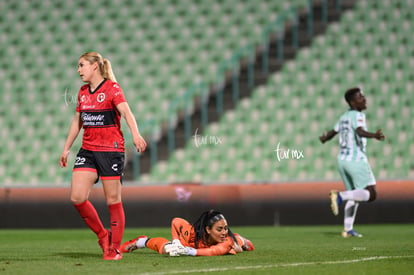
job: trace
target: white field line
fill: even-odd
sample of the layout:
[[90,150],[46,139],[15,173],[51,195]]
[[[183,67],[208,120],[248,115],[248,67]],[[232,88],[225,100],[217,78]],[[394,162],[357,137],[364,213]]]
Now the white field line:
[[317,265],[324,265],[345,264],[372,261],[382,260],[393,259],[414,258],[414,255],[406,255],[404,256],[377,256],[369,257],[347,260],[329,261],[313,262],[308,262],[286,263],[274,264],[260,265],[238,266],[227,267],[215,268],[202,269],[182,270],[174,270],[163,272],[156,272],[142,273],[142,275],[165,275],[176,274],[197,273],[218,272],[236,270],[247,270],[264,269],[286,267],[295,267]]

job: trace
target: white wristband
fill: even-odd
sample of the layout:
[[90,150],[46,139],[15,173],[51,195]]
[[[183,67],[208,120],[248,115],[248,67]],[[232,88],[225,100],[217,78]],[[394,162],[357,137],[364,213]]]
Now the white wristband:
[[197,253],[197,249],[190,247],[185,247],[185,251],[186,255],[192,256],[196,256]]

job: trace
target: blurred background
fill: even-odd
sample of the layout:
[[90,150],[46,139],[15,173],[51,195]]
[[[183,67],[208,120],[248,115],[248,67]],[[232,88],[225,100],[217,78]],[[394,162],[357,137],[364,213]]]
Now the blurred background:
[[[328,191],[333,188],[342,189],[336,163],[337,139],[322,145],[317,138],[322,132],[331,129],[339,117],[347,108],[343,95],[349,87],[362,86],[368,99],[367,120],[369,130],[383,129],[386,141],[368,140],[368,158],[378,181],[379,201],[369,205],[361,222],[412,222],[414,163],[413,125],[414,81],[413,0],[292,0],[288,1],[218,0],[120,0],[64,1],[46,0],[22,1],[2,0],[0,22],[0,135],[2,142],[0,149],[0,227],[62,227],[83,226],[69,204],[71,168],[61,169],[58,162],[75,108],[79,88],[83,84],[77,74],[77,60],[86,51],[97,51],[112,62],[113,69],[150,148],[141,156],[134,151],[127,126],[123,128],[128,146],[124,183],[127,217],[135,226],[168,224],[170,216],[190,215],[206,208],[220,208],[229,212],[237,224],[291,224],[340,222],[329,216]],[[93,197],[99,207],[105,208],[99,184]],[[71,151],[71,163],[82,143],[79,136]],[[144,215],[147,220],[134,223],[134,215]]]

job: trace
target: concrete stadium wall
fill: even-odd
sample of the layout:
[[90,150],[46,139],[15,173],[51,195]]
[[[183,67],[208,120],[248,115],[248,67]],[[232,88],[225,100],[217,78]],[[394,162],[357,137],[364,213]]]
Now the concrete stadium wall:
[[[192,184],[173,184],[166,186],[123,186],[123,197],[127,227],[138,227],[169,226],[171,218],[178,216],[183,217],[192,221],[198,217],[201,212],[213,208],[223,212],[231,225],[300,225],[323,224],[342,224],[342,214],[336,217],[331,214],[329,204],[328,194],[331,189],[343,190],[343,185],[339,182],[333,182],[313,183],[279,183],[233,184],[229,185],[217,184],[208,185]],[[81,228],[85,226],[69,201],[70,188],[1,188],[0,193],[0,228]],[[381,181],[377,183],[378,196],[377,201],[361,205],[356,223],[414,223],[414,181]],[[105,225],[109,225],[109,216],[100,184],[98,184],[91,194],[90,200],[96,207]]]

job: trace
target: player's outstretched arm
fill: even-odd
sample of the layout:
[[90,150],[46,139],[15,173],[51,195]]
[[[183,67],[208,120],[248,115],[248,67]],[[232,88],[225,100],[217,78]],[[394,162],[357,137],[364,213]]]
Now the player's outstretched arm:
[[333,130],[327,131],[329,132],[324,132],[319,138],[319,139],[322,143],[326,143],[324,142],[331,140],[337,133],[336,131],[332,129]]
[[360,127],[356,129],[357,134],[362,137],[369,138],[374,138],[378,140],[383,141],[385,138],[384,133],[383,135],[382,129],[379,129],[374,133],[366,131],[361,127]]

